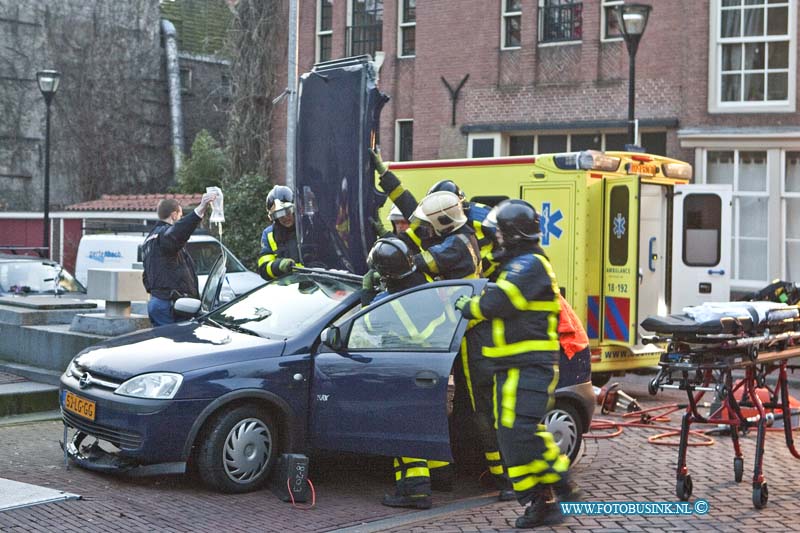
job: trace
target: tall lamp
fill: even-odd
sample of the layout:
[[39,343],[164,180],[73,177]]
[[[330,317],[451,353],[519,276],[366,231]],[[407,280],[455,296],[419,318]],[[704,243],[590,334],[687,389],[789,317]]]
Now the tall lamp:
[[652,6],[641,4],[623,4],[614,7],[614,13],[626,44],[629,55],[629,79],[628,102],[628,140],[630,145],[636,145],[635,111],[635,58],[640,40],[645,30]]
[[46,125],[45,148],[44,214],[43,247],[48,249],[50,245],[49,232],[50,223],[49,216],[50,155],[50,105],[58,89],[60,80],[60,72],[53,70],[43,70],[36,73],[39,88],[44,98],[46,106]]

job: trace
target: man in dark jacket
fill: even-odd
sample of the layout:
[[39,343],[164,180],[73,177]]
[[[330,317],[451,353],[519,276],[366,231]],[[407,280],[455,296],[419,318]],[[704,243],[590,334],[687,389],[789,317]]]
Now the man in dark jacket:
[[150,298],[148,305],[148,314],[153,327],[176,322],[173,312],[173,302],[179,298],[184,297],[199,298],[197,278],[193,262],[184,246],[201,221],[207,207],[216,197],[216,193],[207,193],[202,196],[200,204],[185,217],[179,203],[174,199],[164,199],[159,202],[157,209],[159,221],[147,237],[143,245],[143,258],[144,268],[143,281]]

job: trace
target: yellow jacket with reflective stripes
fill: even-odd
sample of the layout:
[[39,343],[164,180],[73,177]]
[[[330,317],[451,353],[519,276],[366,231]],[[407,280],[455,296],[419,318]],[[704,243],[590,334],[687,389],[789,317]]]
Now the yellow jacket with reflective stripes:
[[559,344],[557,327],[560,309],[559,290],[552,268],[545,255],[531,252],[511,258],[502,265],[496,284],[490,284],[482,295],[473,297],[461,312],[466,318],[491,320],[492,326],[492,343],[482,348],[483,356],[497,359],[511,357],[539,362],[554,362],[558,360]]
[[276,278],[283,274],[277,270],[277,263],[282,259],[286,258],[293,259],[297,264],[297,266],[303,266],[299,263],[300,257],[294,227],[290,228],[286,228],[277,224],[273,224],[263,230],[261,240],[262,248],[258,260],[258,272],[262,278],[268,280]]

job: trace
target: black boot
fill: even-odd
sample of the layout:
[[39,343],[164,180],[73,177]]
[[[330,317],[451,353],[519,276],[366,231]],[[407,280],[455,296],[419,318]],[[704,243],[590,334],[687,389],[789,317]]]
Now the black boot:
[[524,514],[516,519],[515,527],[522,529],[531,529],[543,525],[552,525],[561,523],[563,520],[563,516],[558,505],[555,501],[548,501],[547,497],[539,494],[525,510]]
[[582,498],[582,492],[578,486],[573,482],[572,482],[568,476],[564,476],[562,479],[553,485],[553,489],[556,499],[561,502],[565,501],[567,502],[580,501]]
[[393,507],[397,507],[423,509],[430,509],[432,505],[431,496],[423,494],[410,496],[397,494],[393,495],[385,494],[381,503],[386,506]]
[[452,492],[454,488],[454,468],[452,464],[444,466],[430,469],[431,486],[432,490],[447,492]]
[[512,485],[509,480],[505,479],[502,483],[497,484],[501,486],[499,488],[498,501],[512,501],[516,499],[516,495]]

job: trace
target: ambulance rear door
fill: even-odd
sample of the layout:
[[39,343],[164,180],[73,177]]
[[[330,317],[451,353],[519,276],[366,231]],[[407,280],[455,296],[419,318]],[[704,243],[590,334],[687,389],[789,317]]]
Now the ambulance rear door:
[[712,301],[728,301],[730,297],[730,275],[732,215],[731,206],[732,192],[729,185],[675,185],[673,207],[673,237],[671,287],[671,313],[680,313],[684,307]]
[[633,347],[637,341],[637,307],[638,295],[640,183],[639,176],[627,176],[619,178],[604,179],[603,234],[603,286],[601,336],[601,343]]

